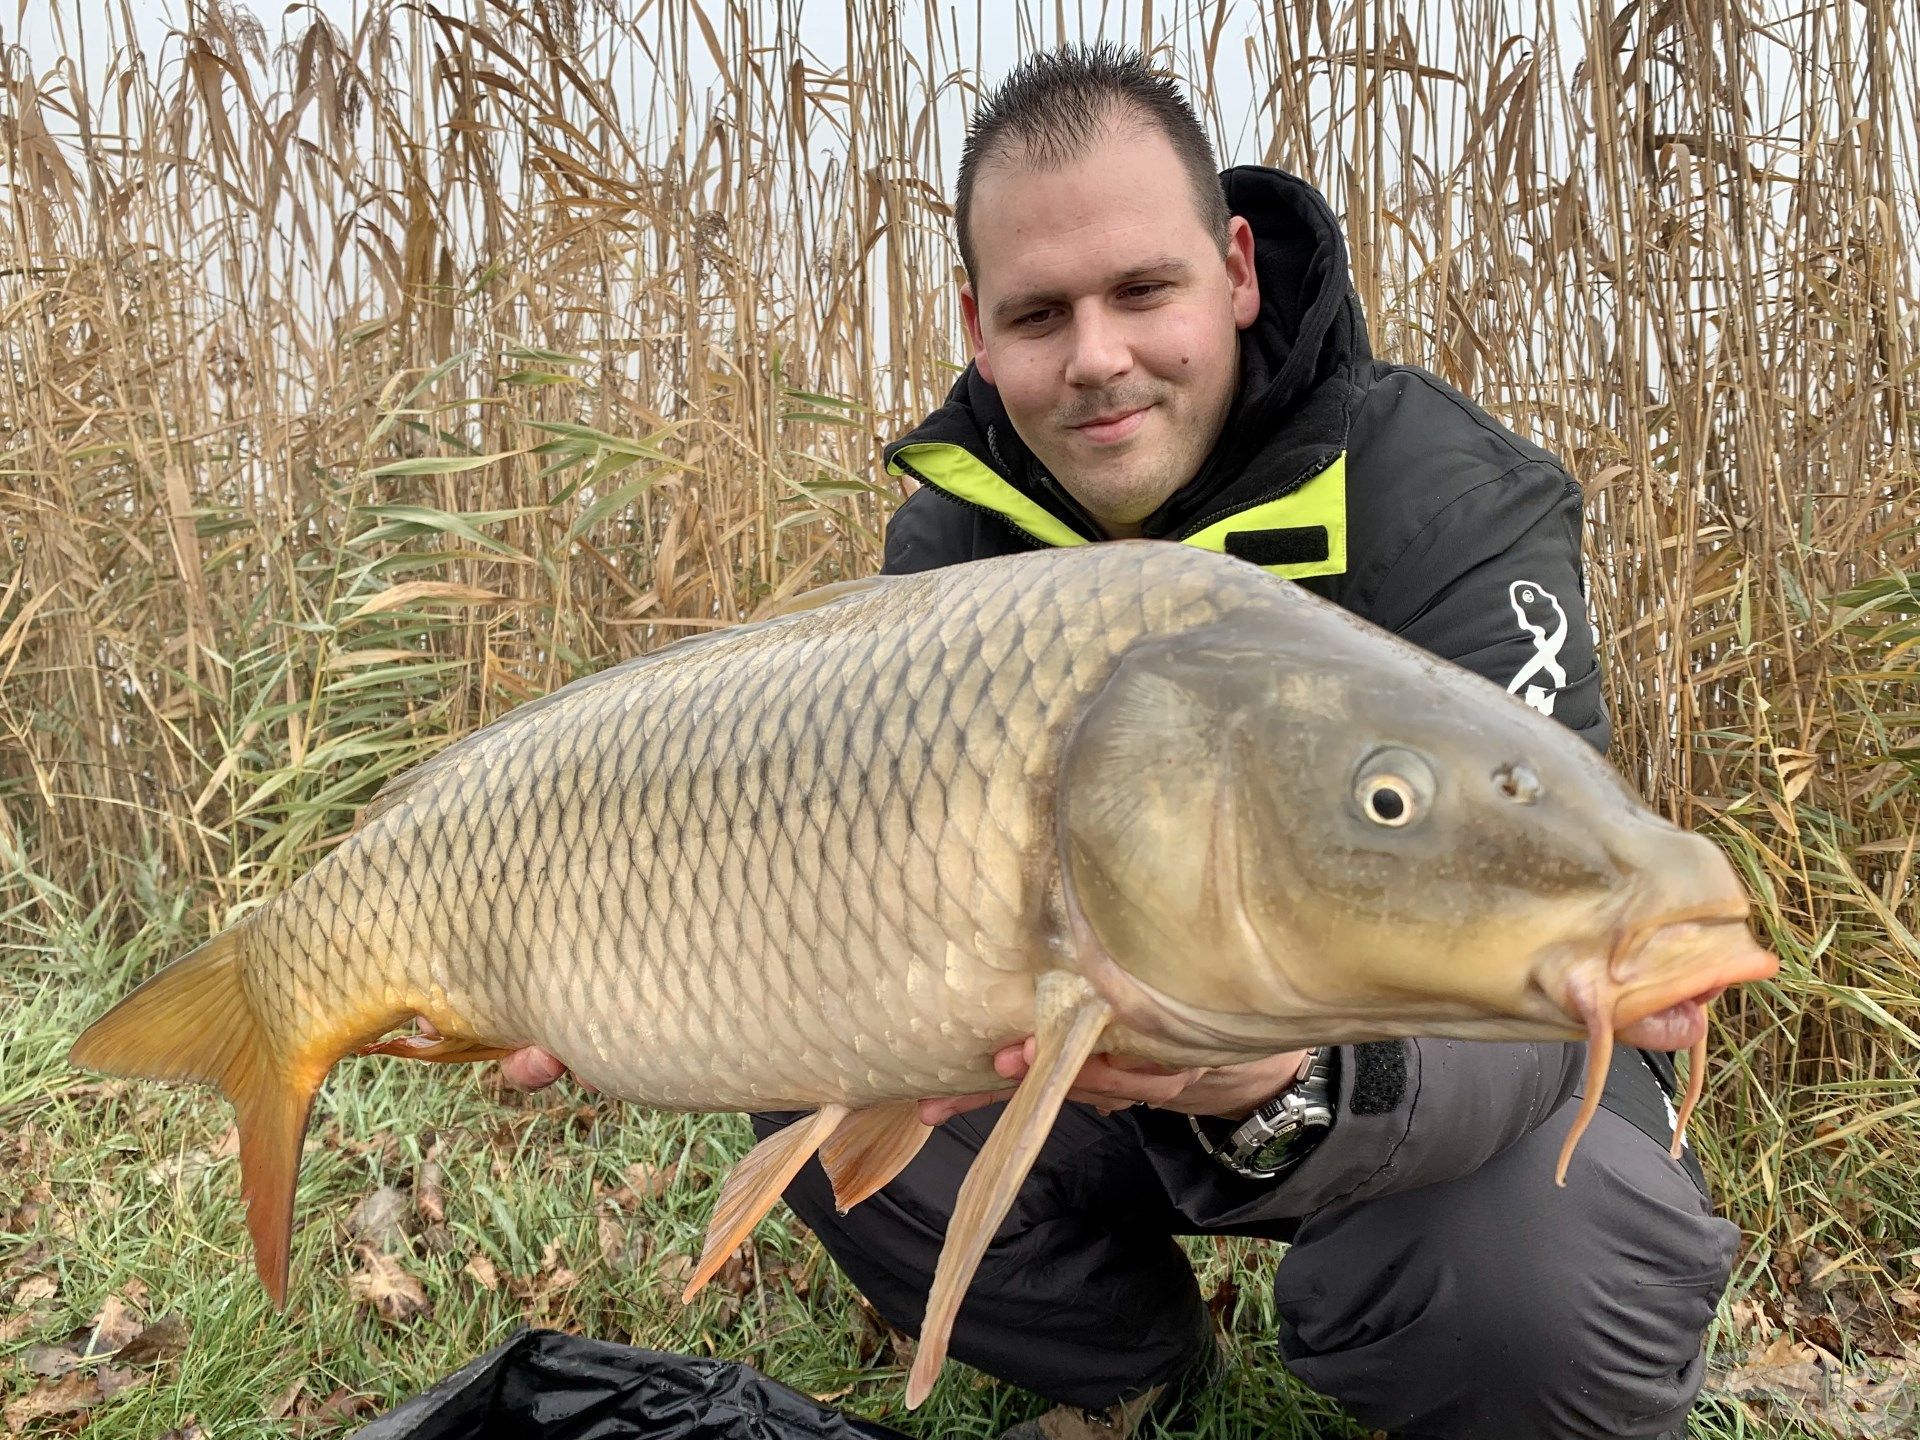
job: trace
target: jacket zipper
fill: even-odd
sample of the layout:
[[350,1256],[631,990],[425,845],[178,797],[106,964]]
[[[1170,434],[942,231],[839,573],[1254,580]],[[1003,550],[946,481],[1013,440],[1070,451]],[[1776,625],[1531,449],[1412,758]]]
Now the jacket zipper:
[[1167,537],[1176,540],[1184,540],[1214,524],[1242,512],[1284,497],[1299,489],[1310,478],[1324,471],[1341,452],[1335,450],[1331,457],[1319,457],[1296,475],[1290,481],[1259,497],[1212,512],[1186,526],[1176,535]]

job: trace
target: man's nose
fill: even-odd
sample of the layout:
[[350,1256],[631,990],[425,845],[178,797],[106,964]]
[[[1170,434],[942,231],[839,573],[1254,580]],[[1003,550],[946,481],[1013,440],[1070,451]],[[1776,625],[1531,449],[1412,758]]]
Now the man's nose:
[[1130,370],[1132,362],[1131,350],[1126,341],[1124,330],[1102,307],[1088,305],[1075,314],[1066,365],[1065,379],[1071,385],[1097,389]]

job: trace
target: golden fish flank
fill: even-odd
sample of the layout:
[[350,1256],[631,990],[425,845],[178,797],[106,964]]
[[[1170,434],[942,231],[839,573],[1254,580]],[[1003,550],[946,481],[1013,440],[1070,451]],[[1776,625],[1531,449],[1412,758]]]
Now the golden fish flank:
[[[1718,851],[1653,817],[1577,738],[1494,687],[1238,560],[1142,541],[1085,547],[831,587],[772,620],[693,640],[588,678],[514,712],[396,780],[368,808],[361,827],[285,893],[138,988],[78,1039],[72,1059],[102,1070],[218,1084],[240,1112],[243,1184],[260,1275],[283,1301],[295,1178],[309,1101],[328,1068],[355,1048],[439,1060],[483,1059],[537,1043],[606,1093],[661,1108],[814,1110],[755,1150],[723,1186],[696,1289],[818,1148],[844,1204],[859,1203],[907,1163],[924,1137],[912,1100],[994,1086],[993,1051],[1027,1032],[1040,1037],[1032,1071],[968,1178],[943,1253],[908,1394],[918,1404],[936,1376],[959,1299],[1086,1055],[1109,1048],[1178,1064],[1219,1063],[1315,1044],[1408,1035],[1589,1039],[1600,1074],[1613,1036],[1704,1046],[1704,1004],[1720,987],[1772,972],[1745,929],[1746,899]],[[376,1041],[417,1011],[444,1037]]]

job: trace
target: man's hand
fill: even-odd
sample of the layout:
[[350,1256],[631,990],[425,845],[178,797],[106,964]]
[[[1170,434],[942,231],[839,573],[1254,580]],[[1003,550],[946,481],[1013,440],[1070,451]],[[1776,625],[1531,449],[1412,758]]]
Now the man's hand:
[[[500,1060],[500,1073],[504,1082],[513,1088],[530,1091],[549,1086],[568,1073],[566,1066],[556,1057],[539,1047],[526,1047]],[[421,1033],[431,1037],[439,1035],[437,1029],[423,1017],[415,1017]],[[583,1090],[598,1093],[595,1086],[576,1080]]]
[[[1067,1098],[1092,1104],[1106,1115],[1139,1103],[1187,1114],[1242,1119],[1263,1103],[1290,1087],[1306,1052],[1296,1051],[1232,1066],[1173,1069],[1150,1062],[1105,1054],[1094,1055],[1082,1068]],[[1009,1097],[1012,1089],[921,1100],[918,1115],[927,1125],[937,1125],[953,1117]],[[1026,1075],[1034,1057],[1035,1043],[1031,1037],[1003,1048],[995,1056],[995,1071],[1016,1084]]]

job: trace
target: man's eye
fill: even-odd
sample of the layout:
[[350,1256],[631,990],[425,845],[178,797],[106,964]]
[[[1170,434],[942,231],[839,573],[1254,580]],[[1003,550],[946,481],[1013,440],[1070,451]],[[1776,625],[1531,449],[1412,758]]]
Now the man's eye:
[[1053,311],[1049,310],[1037,310],[1020,316],[1014,323],[1018,326],[1033,328],[1052,318]]
[[1122,293],[1125,297],[1135,299],[1153,298],[1168,288],[1165,282],[1143,282],[1143,283],[1127,287]]

